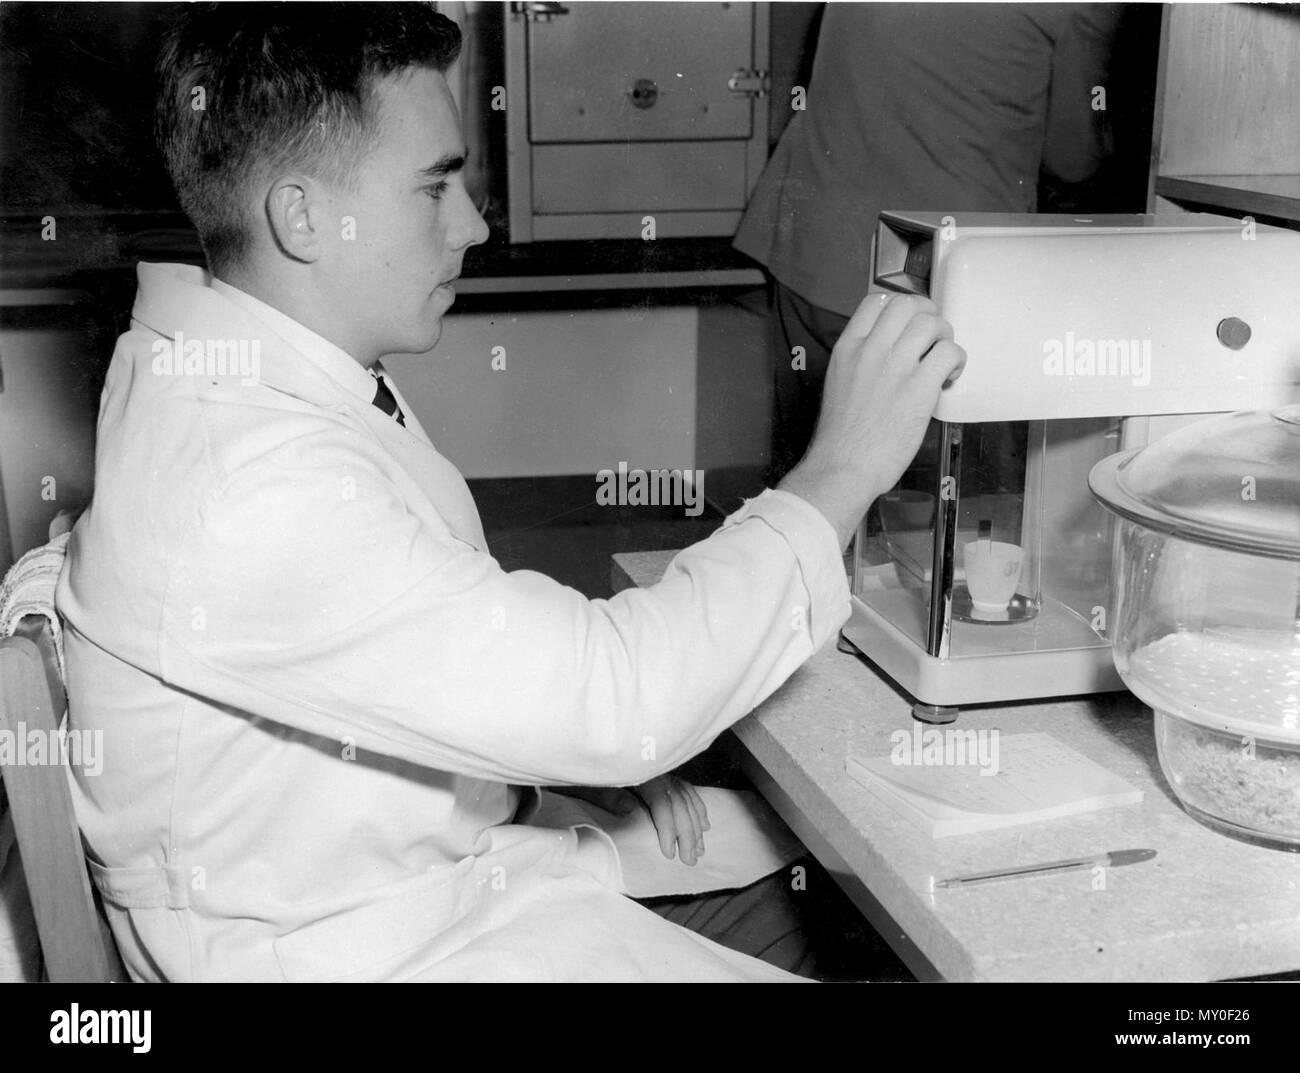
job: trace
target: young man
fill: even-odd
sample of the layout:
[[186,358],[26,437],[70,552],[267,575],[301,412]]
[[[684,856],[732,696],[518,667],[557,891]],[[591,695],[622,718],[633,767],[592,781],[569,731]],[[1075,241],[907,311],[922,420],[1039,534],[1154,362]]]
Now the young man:
[[[290,5],[195,11],[165,47],[159,124],[170,173],[207,250],[211,271],[142,263],[132,327],[119,341],[101,401],[95,500],[76,528],[57,600],[65,621],[72,721],[104,732],[104,773],[78,782],[78,811],[125,963],[138,979],[774,979],[785,975],[669,923],[625,896],[618,858],[601,832],[561,819],[543,827],[521,823],[522,785],[634,786],[662,777],[758,704],[841,626],[849,608],[841,552],[863,511],[912,458],[942,383],[956,374],[963,356],[925,301],[867,302],[848,328],[830,373],[836,388],[814,448],[783,486],[750,502],[709,539],[679,555],[660,585],[594,602],[531,571],[507,573],[489,556],[469,490],[382,377],[382,354],[426,351],[436,344],[465,250],[487,236],[459,172],[467,150],[443,73],[459,47],[456,26],[422,5]],[[702,820],[689,797],[655,817],[685,849]],[[659,782],[660,807],[685,788]]]

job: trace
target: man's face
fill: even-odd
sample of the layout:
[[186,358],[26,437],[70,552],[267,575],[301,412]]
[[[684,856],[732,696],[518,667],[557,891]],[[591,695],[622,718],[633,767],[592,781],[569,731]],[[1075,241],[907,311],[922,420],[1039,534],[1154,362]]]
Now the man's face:
[[357,169],[353,189],[334,191],[329,216],[338,216],[337,227],[325,233],[327,255],[320,265],[336,325],[336,340],[355,358],[367,366],[386,353],[421,353],[434,347],[441,333],[441,319],[456,297],[450,281],[459,275],[465,249],[485,241],[489,231],[465,190],[461,166],[466,152],[455,105],[443,75],[429,69],[413,68],[382,80],[375,85],[376,125],[373,145]]

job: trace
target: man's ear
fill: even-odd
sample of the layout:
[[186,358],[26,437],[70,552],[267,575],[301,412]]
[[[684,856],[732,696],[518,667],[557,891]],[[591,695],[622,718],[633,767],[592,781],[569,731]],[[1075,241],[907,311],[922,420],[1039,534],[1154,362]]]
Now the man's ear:
[[268,190],[265,206],[269,227],[280,252],[300,262],[311,263],[319,259],[323,251],[319,226],[322,215],[319,189],[310,179],[296,175],[290,175],[276,180]]

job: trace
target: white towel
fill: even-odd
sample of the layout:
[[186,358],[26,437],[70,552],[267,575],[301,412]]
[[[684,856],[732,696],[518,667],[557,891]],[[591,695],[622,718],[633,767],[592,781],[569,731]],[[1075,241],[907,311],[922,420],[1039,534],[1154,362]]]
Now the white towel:
[[43,546],[31,550],[21,557],[8,572],[0,586],[0,637],[12,636],[24,616],[36,614],[46,618],[55,648],[60,679],[66,680],[61,622],[54,606],[55,590],[64,564],[70,532],[63,532]]

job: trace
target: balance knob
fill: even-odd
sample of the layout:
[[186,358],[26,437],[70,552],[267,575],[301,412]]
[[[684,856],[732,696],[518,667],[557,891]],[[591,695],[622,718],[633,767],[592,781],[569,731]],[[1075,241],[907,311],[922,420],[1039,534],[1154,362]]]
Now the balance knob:
[[1249,324],[1237,317],[1226,317],[1219,322],[1216,329],[1216,335],[1221,344],[1232,350],[1240,350],[1249,342],[1252,333]]

